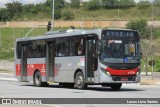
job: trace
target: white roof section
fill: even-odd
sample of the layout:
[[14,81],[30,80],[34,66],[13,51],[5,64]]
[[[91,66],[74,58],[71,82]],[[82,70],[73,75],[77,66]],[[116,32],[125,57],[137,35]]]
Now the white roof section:
[[46,32],[44,35],[32,37],[21,38],[17,38],[16,41],[22,41],[35,40],[40,39],[38,40],[43,39],[47,39],[60,38],[65,37],[78,36],[90,34],[94,34],[98,35],[99,38],[101,38],[102,30],[115,30],[130,31],[135,31],[131,29],[112,28],[107,28],[105,29],[95,29],[91,30],[77,29],[71,29],[59,31],[54,31]]

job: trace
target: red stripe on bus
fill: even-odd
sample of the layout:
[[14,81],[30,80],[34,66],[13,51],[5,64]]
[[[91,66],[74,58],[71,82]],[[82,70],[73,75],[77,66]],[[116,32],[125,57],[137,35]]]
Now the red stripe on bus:
[[126,76],[132,75],[136,75],[136,74],[139,70],[139,68],[137,68],[130,70],[118,70],[110,68],[105,69],[112,75]]
[[[35,70],[39,70],[41,72],[41,76],[46,76],[46,64],[27,64],[27,76],[33,76]],[[20,64],[16,64],[16,76],[20,76],[21,74],[21,65]],[[57,75],[57,68],[55,65],[54,70],[54,75]]]
[[20,72],[20,64],[16,64],[16,76],[20,76],[21,75]]

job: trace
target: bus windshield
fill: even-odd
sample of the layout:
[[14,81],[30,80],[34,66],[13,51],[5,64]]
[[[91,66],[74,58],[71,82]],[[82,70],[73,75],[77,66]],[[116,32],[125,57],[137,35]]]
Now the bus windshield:
[[119,39],[104,39],[106,40],[102,40],[102,51],[100,57],[100,58],[102,62],[115,63],[138,63],[140,60],[139,43],[139,41],[135,41],[131,39],[126,40],[125,38],[125,40]]

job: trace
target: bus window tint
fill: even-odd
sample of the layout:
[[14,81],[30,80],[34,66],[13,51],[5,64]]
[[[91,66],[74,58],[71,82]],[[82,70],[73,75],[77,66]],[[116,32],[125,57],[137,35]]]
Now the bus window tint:
[[74,37],[69,39],[62,38],[64,39],[60,39],[56,41],[56,48],[55,53],[56,51],[56,56],[79,56],[84,55],[85,51],[84,45],[84,41],[83,38],[78,38]]
[[38,53],[37,56],[38,58],[45,57],[46,51],[45,53],[46,49],[46,47],[45,43],[46,45],[45,40],[40,40],[38,41],[37,42],[37,49]]
[[57,40],[56,45],[56,56],[69,56],[70,55],[70,51],[69,48],[70,48],[69,44],[69,40],[68,40],[64,38],[64,39]]
[[76,54],[75,42],[74,39],[71,39],[70,42],[70,56],[75,56]]
[[40,58],[45,57],[45,52],[46,48],[45,44],[45,40],[40,40],[36,41],[29,41],[28,46],[28,55],[27,53],[28,58]]
[[85,53],[84,48],[84,42],[83,38],[73,38],[71,41],[71,55],[76,56],[84,55],[84,51]]
[[18,42],[17,45],[17,58],[20,59],[21,57],[21,43]]

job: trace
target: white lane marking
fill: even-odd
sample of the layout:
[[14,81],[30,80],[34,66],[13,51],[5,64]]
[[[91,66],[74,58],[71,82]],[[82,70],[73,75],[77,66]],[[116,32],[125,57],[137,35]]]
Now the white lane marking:
[[0,73],[0,74],[9,75],[13,75],[15,74],[9,73]]
[[59,106],[51,104],[43,104],[45,105],[53,107],[62,107],[64,106]]
[[15,81],[19,81],[17,79],[13,78],[0,78],[0,80],[4,80]]

